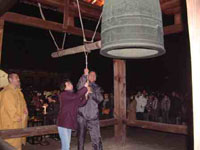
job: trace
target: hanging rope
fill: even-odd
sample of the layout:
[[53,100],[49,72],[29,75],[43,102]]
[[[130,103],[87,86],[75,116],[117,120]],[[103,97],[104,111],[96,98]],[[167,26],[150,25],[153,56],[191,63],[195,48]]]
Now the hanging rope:
[[103,14],[102,12],[99,19],[95,30],[91,41],[93,42],[97,32],[99,26],[101,21],[102,15]]
[[85,32],[84,28],[83,21],[81,13],[80,8],[79,0],[76,0],[77,4],[78,11],[79,15],[79,18],[81,26],[83,37],[84,47],[85,61],[85,65],[87,69],[88,67],[88,52],[86,46],[87,43],[91,43],[94,42],[94,39],[96,35],[98,28],[99,27],[102,16],[102,12],[100,16],[97,24],[93,35],[91,41],[89,41],[86,39]]
[[[51,37],[53,41],[55,46],[56,46],[58,52],[59,49],[60,51],[60,49],[55,39],[55,37],[54,37],[52,32],[50,31],[52,30],[48,30]],[[38,6],[39,8],[40,14],[43,20],[46,21],[46,19],[42,10],[41,4],[39,3],[38,2]],[[65,31],[62,45],[62,49],[61,47],[62,51],[64,48],[66,37],[66,33]]]
[[62,51],[64,49],[66,37],[66,31],[64,34],[62,46]]
[[84,49],[85,61],[85,68],[89,69],[88,68],[88,51],[87,53],[86,48],[84,44]]

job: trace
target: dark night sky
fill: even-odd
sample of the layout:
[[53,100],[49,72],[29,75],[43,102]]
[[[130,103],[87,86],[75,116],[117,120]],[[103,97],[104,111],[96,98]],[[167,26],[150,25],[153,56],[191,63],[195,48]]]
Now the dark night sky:
[[[83,53],[54,59],[50,56],[52,52],[57,51],[49,35],[48,31],[30,27],[8,23],[6,23],[5,26],[3,44],[3,58],[2,67],[6,69],[22,69],[38,71],[63,72],[70,72],[72,80],[77,81],[83,71],[85,64],[84,55]],[[144,60],[127,60],[127,89],[129,90],[144,87],[148,89],[171,90],[173,89],[185,91],[190,89],[190,57],[188,40],[186,32],[180,34],[170,35],[165,37],[165,46],[167,53],[163,56],[156,58]],[[98,83],[107,91],[112,91],[113,85],[113,68],[112,59],[101,56],[98,51],[89,53],[89,67],[97,71],[98,75]],[[39,17],[38,8],[31,6],[19,4],[12,11],[33,16]],[[82,43],[82,38],[76,36],[68,35],[66,41],[65,48],[83,44]],[[53,20],[58,22],[62,22],[62,15],[51,11],[44,11],[48,20]],[[63,34],[54,32],[57,41],[61,46]],[[87,29],[94,29],[96,24],[92,22],[89,26],[85,21]],[[166,24],[165,20],[164,24]],[[78,22],[76,22],[77,26]]]

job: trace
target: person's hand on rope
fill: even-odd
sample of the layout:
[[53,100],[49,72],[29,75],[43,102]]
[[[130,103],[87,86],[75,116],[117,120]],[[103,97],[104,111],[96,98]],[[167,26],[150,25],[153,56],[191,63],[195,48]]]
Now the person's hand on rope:
[[89,82],[87,81],[84,86],[88,89],[89,86]]
[[92,89],[89,85],[88,87],[88,94],[93,93],[92,90]]
[[84,75],[87,76],[88,76],[89,72],[89,70],[90,69],[86,68],[84,70]]

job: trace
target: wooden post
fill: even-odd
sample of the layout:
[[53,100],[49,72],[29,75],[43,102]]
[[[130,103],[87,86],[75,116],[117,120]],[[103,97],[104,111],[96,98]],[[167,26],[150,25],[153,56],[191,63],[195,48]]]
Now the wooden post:
[[3,39],[3,35],[4,23],[4,19],[3,21],[0,17],[0,66],[2,62],[1,63],[2,59],[2,51]]
[[123,122],[126,118],[126,62],[122,60],[114,60],[114,96],[114,107],[115,105],[114,112],[114,118],[118,120],[118,124],[116,125],[115,126],[115,137],[117,141],[122,141],[123,143],[125,142],[126,134],[126,126]]
[[192,84],[193,104],[193,122],[194,146],[194,150],[199,150],[200,148],[200,117],[200,108],[199,110],[200,103],[199,98],[200,100],[200,91],[199,93],[200,85],[200,70],[199,66],[200,62],[200,1],[198,0],[187,0],[187,5],[188,25],[189,30],[190,44],[191,59],[192,69]]
[[70,15],[69,11],[70,13],[70,0],[64,0],[64,11],[63,24],[63,28],[68,28],[68,26],[74,26],[74,17]]

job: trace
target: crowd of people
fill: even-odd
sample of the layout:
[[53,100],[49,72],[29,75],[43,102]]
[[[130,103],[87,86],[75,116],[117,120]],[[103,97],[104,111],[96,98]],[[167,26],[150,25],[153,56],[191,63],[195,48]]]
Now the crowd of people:
[[[164,123],[177,124],[186,124],[186,108],[188,101],[188,97],[173,91],[169,94],[158,92],[146,92],[144,89],[143,91],[139,91],[134,94],[130,94],[127,97],[127,116],[133,116],[132,119],[151,121]],[[60,92],[58,89],[54,91],[42,91],[44,92],[33,91],[30,98],[28,104],[29,114],[29,118],[42,115],[46,114],[47,118],[46,124],[55,124],[56,120],[59,110],[59,103],[58,96]],[[114,117],[114,98],[113,93],[106,93],[106,91],[103,95],[103,101],[98,105],[100,119],[108,119]]]
[[187,114],[186,116],[188,106],[187,105],[189,102],[188,95],[183,96],[183,95],[174,91],[170,93],[154,92],[147,92],[144,90],[142,91],[138,91],[134,96],[133,94],[130,98],[130,104],[129,109],[136,112],[136,119],[141,120],[152,121],[165,123],[176,124],[186,124],[187,116]]

